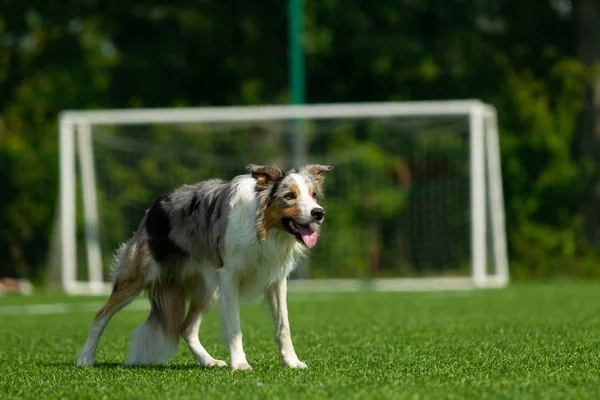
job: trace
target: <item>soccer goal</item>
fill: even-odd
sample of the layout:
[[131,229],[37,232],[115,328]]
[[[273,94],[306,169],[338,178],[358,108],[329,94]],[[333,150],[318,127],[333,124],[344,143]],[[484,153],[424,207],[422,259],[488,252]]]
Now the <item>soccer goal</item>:
[[149,205],[159,196],[180,185],[210,178],[229,179],[244,172],[247,164],[276,164],[285,169],[309,163],[331,164],[337,168],[325,179],[326,197],[323,202],[328,212],[321,239],[309,258],[294,275],[293,288],[310,290],[346,290],[367,287],[377,290],[472,288],[504,286],[509,281],[497,117],[494,107],[475,100],[403,102],[286,106],[261,106],[81,111],[65,111],[60,116],[60,244],[62,284],[67,293],[99,293],[109,289],[109,268],[114,250],[135,231]]

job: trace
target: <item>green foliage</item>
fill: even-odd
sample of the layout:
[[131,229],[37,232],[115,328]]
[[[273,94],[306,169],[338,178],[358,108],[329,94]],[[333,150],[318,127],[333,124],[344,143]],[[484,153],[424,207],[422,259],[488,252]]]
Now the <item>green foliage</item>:
[[[578,209],[592,181],[594,170],[574,153],[577,118],[581,110],[586,86],[586,74],[580,61],[566,58],[553,64],[545,80],[537,79],[528,71],[517,71],[507,60],[501,60],[501,65],[508,72],[504,90],[504,103],[500,108],[500,114],[515,115],[514,121],[505,121],[502,131],[502,142],[508,222],[511,248],[515,259],[517,276],[547,277],[554,275],[575,275],[569,265],[585,250],[585,242],[577,216]],[[586,275],[593,274],[591,269]]]
[[[592,258],[594,248],[583,236],[581,204],[598,172],[597,165],[579,154],[580,136],[579,118],[591,74],[573,55],[577,47],[575,13],[564,15],[555,9],[555,2],[531,3],[518,1],[467,3],[460,1],[423,0],[406,2],[312,1],[305,1],[305,34],[308,102],[330,102],[478,98],[494,104],[499,110],[509,241],[513,271],[519,277],[544,277],[555,275],[598,277]],[[105,1],[100,8],[96,3],[37,1],[3,3],[0,15],[0,172],[0,274],[39,275],[39,265],[44,265],[57,207],[57,114],[66,109],[277,103],[287,102],[286,2],[269,1],[249,3],[179,1],[173,4]],[[366,137],[338,125],[328,146],[313,138],[311,147],[338,157],[352,153],[352,173],[361,173],[373,183],[361,191],[349,190],[354,203],[330,204],[341,210],[339,219],[329,222],[336,237],[328,242],[347,253],[346,261],[316,270],[316,275],[371,276],[374,253],[393,260],[399,239],[387,230],[356,226],[356,216],[375,203],[377,224],[390,223],[390,216],[404,209],[420,212],[413,202],[420,190],[435,192],[434,186],[407,189],[390,178],[406,159],[401,150],[427,143],[382,143],[375,126],[364,130]],[[188,162],[172,165],[166,154],[155,151],[135,165],[113,165],[112,173],[121,194],[118,207],[101,211],[115,214],[110,221],[122,230],[130,229],[131,221],[118,220],[120,207],[145,208],[152,193],[168,188],[152,188],[134,193],[126,184],[132,173],[142,182],[149,182],[167,169],[188,182],[194,174],[218,173]],[[206,139],[198,157],[212,160],[225,151]],[[458,141],[442,144],[448,160],[463,158]],[[285,144],[266,139],[271,147],[263,156],[275,153]],[[231,157],[247,154],[230,139]],[[346,178],[342,168],[331,177],[342,184]],[[445,229],[451,232],[465,220],[449,223]],[[462,259],[464,243],[451,258]],[[467,172],[453,165],[459,178]],[[116,229],[109,240],[117,241]],[[238,159],[241,165],[252,160]],[[181,143],[190,148],[197,143]]]

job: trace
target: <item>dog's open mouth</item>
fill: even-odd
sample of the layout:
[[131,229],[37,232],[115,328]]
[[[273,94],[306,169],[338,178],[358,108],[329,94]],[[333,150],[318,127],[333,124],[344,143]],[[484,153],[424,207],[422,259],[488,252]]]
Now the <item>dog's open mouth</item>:
[[304,244],[309,248],[315,247],[318,237],[318,233],[312,229],[309,225],[303,225],[298,223],[290,218],[283,218],[282,221],[283,225],[289,233],[295,236],[298,241]]

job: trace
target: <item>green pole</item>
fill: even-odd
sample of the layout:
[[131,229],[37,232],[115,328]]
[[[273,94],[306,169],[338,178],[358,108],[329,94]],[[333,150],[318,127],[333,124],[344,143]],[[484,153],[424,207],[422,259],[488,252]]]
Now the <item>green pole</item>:
[[305,101],[305,70],[304,59],[303,36],[303,0],[288,0],[288,31],[289,71],[289,80],[291,100],[291,104],[303,104]]
[[[305,70],[304,57],[303,34],[303,0],[288,0],[288,73],[290,96],[290,102],[294,105],[300,105],[305,103]],[[305,135],[305,130],[301,120],[292,120],[290,126],[293,137],[293,167],[299,167],[306,164],[307,156],[307,145]],[[307,259],[300,262],[293,277],[306,278],[309,276],[309,264]]]
[[[303,0],[288,0],[288,45],[289,57],[288,55],[290,96],[291,104],[298,105],[305,103],[305,71],[304,58],[303,35]],[[307,154],[307,147],[302,120],[294,120],[291,125],[293,137],[293,164],[296,167],[306,164]]]

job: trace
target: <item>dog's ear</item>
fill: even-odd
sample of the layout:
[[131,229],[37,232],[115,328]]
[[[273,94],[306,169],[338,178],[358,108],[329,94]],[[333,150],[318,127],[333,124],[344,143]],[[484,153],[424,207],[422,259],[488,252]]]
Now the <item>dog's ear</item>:
[[326,172],[333,170],[334,168],[333,166],[327,165],[315,164],[306,165],[303,169],[307,171],[313,178],[316,182],[320,184],[324,181],[324,177],[321,173]]
[[275,166],[261,166],[253,164],[248,164],[247,168],[250,172],[252,176],[257,182],[256,186],[258,190],[263,190],[268,187],[270,183],[279,178],[283,176],[283,172],[279,168]]

